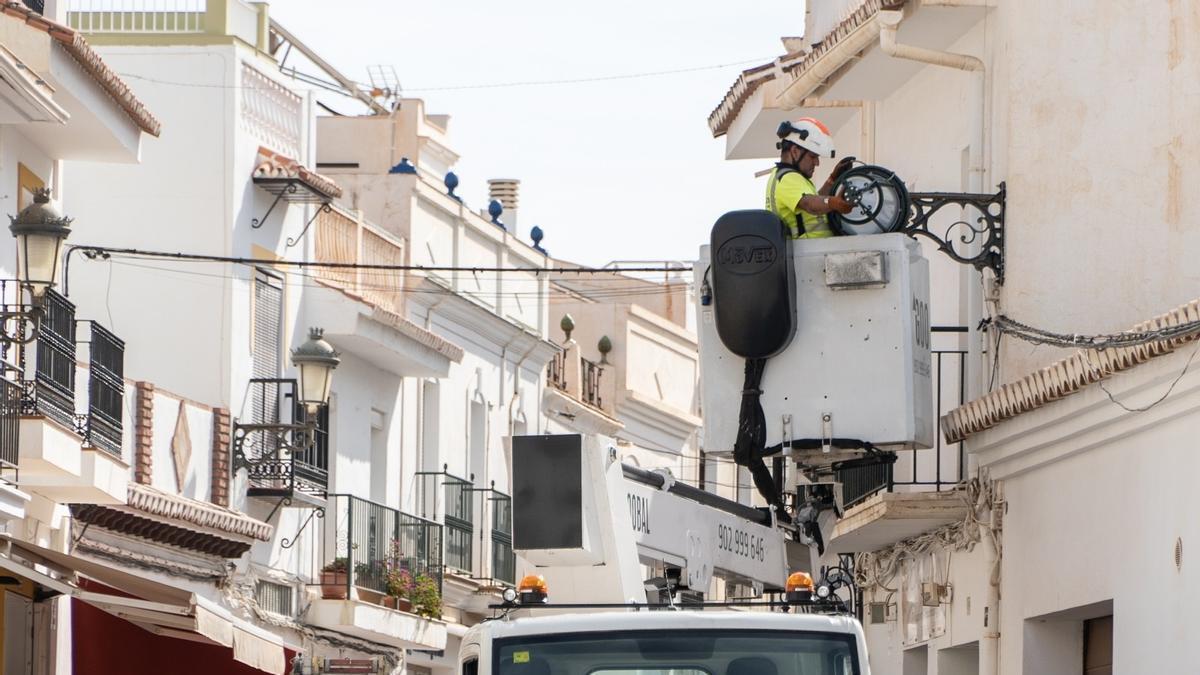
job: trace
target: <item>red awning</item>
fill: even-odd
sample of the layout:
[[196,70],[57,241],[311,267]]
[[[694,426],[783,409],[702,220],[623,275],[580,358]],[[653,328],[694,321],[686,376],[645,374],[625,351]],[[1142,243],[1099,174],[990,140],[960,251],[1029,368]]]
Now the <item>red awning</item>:
[[[0,556],[0,568],[122,619],[153,635],[222,647],[232,651],[232,659],[272,675],[285,675],[288,661],[283,639],[232,614],[216,603],[187,590],[161,583],[94,561],[9,539],[12,557]],[[34,564],[47,570],[34,569]]]

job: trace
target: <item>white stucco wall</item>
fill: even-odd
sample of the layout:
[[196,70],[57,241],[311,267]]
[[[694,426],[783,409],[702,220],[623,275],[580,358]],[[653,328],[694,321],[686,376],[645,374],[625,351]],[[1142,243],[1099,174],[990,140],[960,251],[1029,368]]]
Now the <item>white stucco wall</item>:
[[[251,219],[262,218],[275,198],[250,182],[259,147],[299,149],[297,160],[309,164],[312,104],[304,91],[292,95],[300,102],[289,125],[297,137],[287,140],[248,117],[246,102],[253,83],[245,80],[247,66],[267,75],[275,70],[241,45],[197,47],[105,47],[100,50],[115,70],[132,74],[129,85],[163,122],[163,135],[145,148],[141,165],[111,166],[74,162],[67,166],[79,188],[70,206],[90,215],[86,231],[78,228],[71,243],[244,257],[297,256],[304,248],[286,249],[286,239],[299,233],[312,208],[280,202],[259,229],[251,228]],[[110,261],[89,261],[77,255],[72,259],[72,300],[105,309],[106,324],[126,341],[126,376],[147,380],[185,396],[239,409],[249,366],[250,272],[246,267],[225,264],[115,258]],[[285,294],[289,316],[294,316],[303,279],[296,277]]]

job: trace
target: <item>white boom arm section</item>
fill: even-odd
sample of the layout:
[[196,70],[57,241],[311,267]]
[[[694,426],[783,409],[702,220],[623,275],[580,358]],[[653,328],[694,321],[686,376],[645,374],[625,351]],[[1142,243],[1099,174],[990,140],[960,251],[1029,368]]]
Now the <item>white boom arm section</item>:
[[623,465],[607,443],[585,442],[581,435],[517,437],[513,439],[514,495],[514,550],[545,575],[557,602],[647,602],[643,564],[658,561],[681,570],[680,585],[706,594],[713,576],[782,590],[787,576],[785,537],[763,512],[674,481],[670,475]]

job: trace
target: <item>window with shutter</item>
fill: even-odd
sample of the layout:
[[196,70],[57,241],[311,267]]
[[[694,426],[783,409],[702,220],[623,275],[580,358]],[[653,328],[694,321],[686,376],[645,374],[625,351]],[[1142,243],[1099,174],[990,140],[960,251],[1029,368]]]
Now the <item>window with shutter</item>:
[[[280,377],[282,365],[283,284],[281,279],[262,270],[255,270],[253,317],[254,337],[252,347],[252,376],[256,379],[272,379]],[[280,422],[280,397],[274,387],[254,387],[253,402],[255,419],[263,423]]]

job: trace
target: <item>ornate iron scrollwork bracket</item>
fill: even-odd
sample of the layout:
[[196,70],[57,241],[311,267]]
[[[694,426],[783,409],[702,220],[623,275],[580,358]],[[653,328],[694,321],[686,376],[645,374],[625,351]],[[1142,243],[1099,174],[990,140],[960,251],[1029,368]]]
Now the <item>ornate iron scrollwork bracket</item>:
[[285,187],[278,191],[271,205],[266,212],[261,218],[253,218],[251,221],[251,227],[258,230],[266,221],[270,214],[281,199],[283,199],[285,194],[291,195],[298,192],[297,180],[289,180]]
[[[1002,182],[996,194],[952,193],[933,192],[925,193],[910,193],[910,221],[901,231],[915,238],[919,236],[928,238],[952,259],[960,263],[972,265],[978,270],[991,269],[995,275],[997,283],[1004,284],[1004,225],[1006,186]],[[931,228],[931,218],[942,209],[951,206],[975,209],[979,214],[974,224],[964,219],[949,224],[940,235]]]
[[[232,468],[234,472],[242,468],[246,468],[252,471],[266,460],[279,460],[280,452],[284,450],[298,451],[292,439],[295,438],[303,442],[312,435],[303,433],[308,428],[304,425],[294,424],[242,424],[234,421],[231,439]],[[256,432],[271,434],[274,451],[267,455],[253,459],[247,456],[245,447],[251,434]]]
[[301,525],[294,536],[291,538],[282,538],[280,541],[280,547],[283,549],[289,549],[294,546],[303,532],[314,518],[323,519],[325,516],[325,507],[313,507],[305,521]]
[[327,201],[322,203],[310,219],[306,223],[304,227],[296,237],[289,237],[286,241],[286,248],[291,248],[300,242],[307,231],[315,220],[323,213],[328,213],[333,210],[330,202]]

